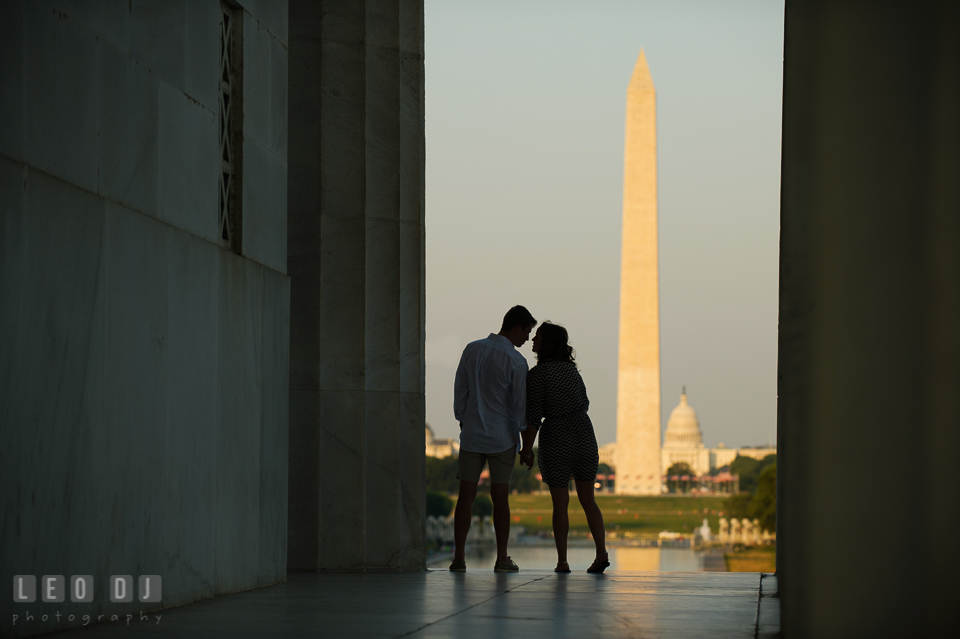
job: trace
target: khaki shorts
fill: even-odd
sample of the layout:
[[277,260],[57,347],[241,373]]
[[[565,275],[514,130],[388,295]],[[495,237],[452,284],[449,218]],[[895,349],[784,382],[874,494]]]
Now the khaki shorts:
[[457,479],[470,482],[478,482],[485,463],[489,464],[491,483],[509,484],[517,455],[516,446],[511,446],[508,450],[496,453],[482,453],[460,450],[459,455]]

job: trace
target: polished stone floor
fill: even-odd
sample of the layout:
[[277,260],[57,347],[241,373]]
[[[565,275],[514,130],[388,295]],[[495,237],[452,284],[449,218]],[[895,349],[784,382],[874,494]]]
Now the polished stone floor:
[[682,637],[686,638],[771,637],[779,632],[779,607],[775,576],[755,573],[715,573],[615,572],[599,575],[523,571],[515,574],[497,574],[487,569],[461,573],[442,571],[412,574],[292,574],[286,584],[229,595],[161,612],[161,622],[116,622],[52,635],[82,638],[109,637],[245,638],[262,637],[347,637],[351,639],[390,637],[433,638],[580,637]]

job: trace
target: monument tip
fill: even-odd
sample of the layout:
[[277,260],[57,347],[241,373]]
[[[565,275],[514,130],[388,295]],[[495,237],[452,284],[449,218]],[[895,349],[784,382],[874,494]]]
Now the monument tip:
[[634,70],[631,78],[629,88],[632,90],[648,90],[653,91],[654,87],[652,79],[645,55],[644,51],[642,48],[635,64]]

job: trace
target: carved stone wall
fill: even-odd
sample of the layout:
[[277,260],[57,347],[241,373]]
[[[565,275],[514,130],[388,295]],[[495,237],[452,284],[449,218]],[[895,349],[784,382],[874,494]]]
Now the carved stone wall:
[[423,570],[425,565],[424,447],[424,330],[425,326],[423,0],[319,1],[298,0],[290,3],[290,97],[289,270],[291,277],[290,570]]

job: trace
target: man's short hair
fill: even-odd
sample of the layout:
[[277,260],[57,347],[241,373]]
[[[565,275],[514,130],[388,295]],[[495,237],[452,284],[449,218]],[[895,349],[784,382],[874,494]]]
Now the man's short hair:
[[533,327],[538,323],[528,310],[524,306],[518,305],[511,308],[504,316],[501,331],[510,330],[521,324],[525,329],[528,326]]

